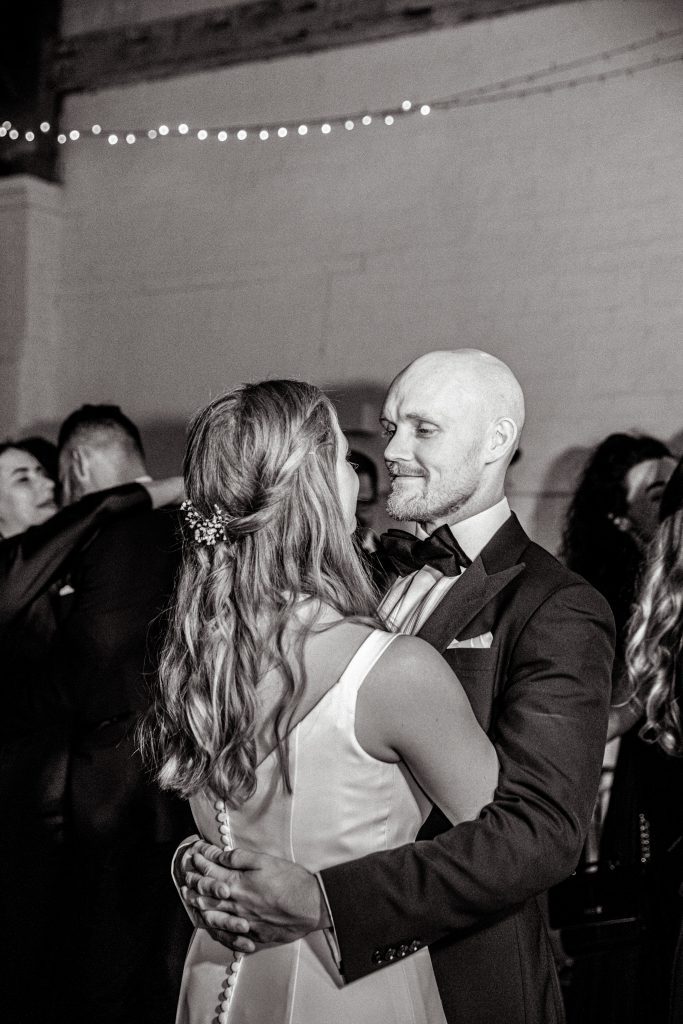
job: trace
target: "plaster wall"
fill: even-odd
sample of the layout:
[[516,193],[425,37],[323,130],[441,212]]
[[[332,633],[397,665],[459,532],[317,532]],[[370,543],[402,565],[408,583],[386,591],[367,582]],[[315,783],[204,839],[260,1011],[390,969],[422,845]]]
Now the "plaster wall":
[[[674,439],[683,426],[683,135],[680,131],[683,67],[680,62],[602,83],[383,124],[268,142],[182,139],[114,145],[91,137],[62,147],[64,246],[57,291],[62,337],[54,384],[56,415],[61,416],[83,401],[116,400],[147,430],[156,467],[176,465],[186,417],[215,393],[243,380],[286,375],[306,377],[337,392],[348,428],[372,430],[383,385],[410,359],[434,347],[479,346],[507,360],[524,384],[529,412],[521,459],[512,474],[513,503],[537,539],[555,546],[562,512],[585,450],[613,430],[636,428]],[[194,128],[336,115],[438,97],[607,50],[683,25],[678,4],[640,0],[588,0],[356,48],[243,66],[70,97],[64,109],[63,127],[135,128],[186,121]],[[683,50],[683,35],[601,64],[609,68]],[[81,5],[73,0],[65,8],[73,26]]]

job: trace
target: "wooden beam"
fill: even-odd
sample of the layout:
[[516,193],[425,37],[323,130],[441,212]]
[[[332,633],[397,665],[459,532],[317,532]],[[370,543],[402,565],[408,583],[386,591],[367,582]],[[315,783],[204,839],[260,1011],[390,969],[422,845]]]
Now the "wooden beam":
[[57,93],[64,94],[183,74],[224,66],[365,43],[416,32],[451,27],[471,21],[565,2],[569,0],[253,0],[242,4],[147,23],[80,34],[65,38],[56,46],[50,73]]

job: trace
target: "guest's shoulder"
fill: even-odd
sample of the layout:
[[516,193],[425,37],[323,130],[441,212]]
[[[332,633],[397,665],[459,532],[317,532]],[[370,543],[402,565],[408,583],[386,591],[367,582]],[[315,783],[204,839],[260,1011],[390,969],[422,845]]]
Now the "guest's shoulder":
[[582,605],[608,620],[612,621],[612,612],[605,598],[583,577],[569,569],[556,557],[537,543],[530,541],[523,555],[523,560],[527,568],[526,579],[528,585],[541,592],[546,599],[552,596],[557,596]]

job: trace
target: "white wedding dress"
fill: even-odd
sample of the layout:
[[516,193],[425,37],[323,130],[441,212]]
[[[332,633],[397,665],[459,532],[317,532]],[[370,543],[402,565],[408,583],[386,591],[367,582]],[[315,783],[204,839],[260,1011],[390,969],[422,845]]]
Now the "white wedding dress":
[[[357,693],[368,672],[395,637],[376,629],[364,641],[339,679],[290,734],[291,795],[283,788],[277,754],[273,751],[258,768],[256,794],[237,810],[227,811],[222,803],[204,794],[192,800],[192,809],[201,835],[208,841],[228,849],[231,845],[289,858],[313,871],[413,841],[432,805],[402,765],[382,762],[368,755],[357,742],[354,727]],[[348,985],[343,984],[326,934],[319,930],[300,940],[240,957],[212,940],[206,931],[198,928],[193,935],[185,965],[176,1024],[446,1024],[427,948]]]

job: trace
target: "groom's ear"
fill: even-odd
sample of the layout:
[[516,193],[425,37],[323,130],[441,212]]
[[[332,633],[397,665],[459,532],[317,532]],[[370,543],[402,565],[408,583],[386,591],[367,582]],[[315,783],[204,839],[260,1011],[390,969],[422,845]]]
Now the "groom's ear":
[[519,432],[516,423],[510,417],[502,417],[494,423],[489,443],[486,463],[496,462],[506,458],[510,460],[514,452]]

